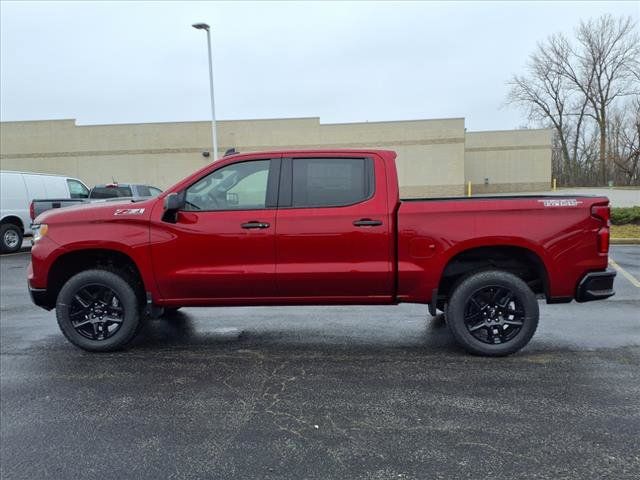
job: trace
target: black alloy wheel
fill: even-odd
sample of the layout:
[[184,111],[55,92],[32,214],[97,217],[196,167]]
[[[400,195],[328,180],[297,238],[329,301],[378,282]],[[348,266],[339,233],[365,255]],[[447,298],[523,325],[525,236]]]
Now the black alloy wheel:
[[125,316],[125,311],[122,303],[115,291],[105,285],[97,284],[91,284],[82,288],[75,294],[71,303],[69,316],[73,327],[80,335],[89,339],[102,341],[112,337],[122,326]]
[[140,285],[124,272],[100,269],[93,269],[80,272],[70,278],[63,286],[58,294],[56,304],[56,315],[61,331],[69,341],[78,347],[88,351],[97,352],[113,351],[125,347],[138,332],[143,324],[142,319],[143,303]]
[[486,356],[504,356],[517,352],[528,343],[536,331],[539,319],[539,308],[535,294],[521,278],[509,272],[498,270],[488,270],[471,274],[460,280],[451,293],[446,309],[447,324],[457,342],[469,353]]
[[508,288],[497,285],[492,285],[479,289],[470,296],[465,306],[464,321],[468,330],[475,338],[484,343],[497,344],[508,342],[514,338],[521,330],[526,320],[523,304],[516,296],[513,291]]

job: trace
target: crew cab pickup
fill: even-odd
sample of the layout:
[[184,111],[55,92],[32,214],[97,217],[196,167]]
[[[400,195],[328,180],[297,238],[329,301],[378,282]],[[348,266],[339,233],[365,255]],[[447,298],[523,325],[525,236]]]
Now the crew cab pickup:
[[444,310],[446,322],[456,340],[472,354],[495,356],[511,354],[526,345],[536,330],[539,315],[538,298],[551,303],[583,302],[611,297],[615,272],[607,270],[609,239],[609,203],[607,197],[543,196],[419,199],[400,200],[394,152],[383,150],[316,150],[235,154],[208,165],[152,199],[76,206],[47,212],[37,217],[28,282],[33,301],[46,309],[55,309],[60,329],[73,344],[89,351],[107,351],[123,347],[133,338],[145,318],[185,306],[322,305],[419,303],[428,305],[431,314]]

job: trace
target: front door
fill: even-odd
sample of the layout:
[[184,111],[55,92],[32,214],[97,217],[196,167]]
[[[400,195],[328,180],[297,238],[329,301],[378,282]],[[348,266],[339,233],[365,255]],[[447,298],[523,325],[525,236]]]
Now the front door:
[[186,207],[178,213],[174,223],[166,222],[154,215],[151,232],[151,245],[154,269],[159,289],[164,299],[187,299],[204,304],[217,299],[226,302],[245,298],[256,299],[275,296],[275,243],[276,201],[273,192],[277,190],[280,160],[262,159],[231,164],[211,172],[188,187],[185,192]]

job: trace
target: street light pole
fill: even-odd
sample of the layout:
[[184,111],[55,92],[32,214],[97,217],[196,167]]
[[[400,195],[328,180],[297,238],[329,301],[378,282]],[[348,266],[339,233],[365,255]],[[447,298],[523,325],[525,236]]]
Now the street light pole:
[[214,93],[212,51],[210,29],[209,25],[205,23],[199,23],[191,25],[196,29],[205,30],[207,35],[208,56],[209,62],[209,73],[210,93],[212,124],[212,152],[211,152],[214,162],[218,157],[218,151],[217,138],[216,123],[215,108]]

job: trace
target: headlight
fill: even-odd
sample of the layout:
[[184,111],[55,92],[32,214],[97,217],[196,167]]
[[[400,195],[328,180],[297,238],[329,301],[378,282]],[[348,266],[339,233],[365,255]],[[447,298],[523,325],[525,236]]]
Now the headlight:
[[37,242],[47,234],[48,230],[48,225],[46,224],[33,224],[32,227],[33,234],[33,238],[32,242],[35,244]]

